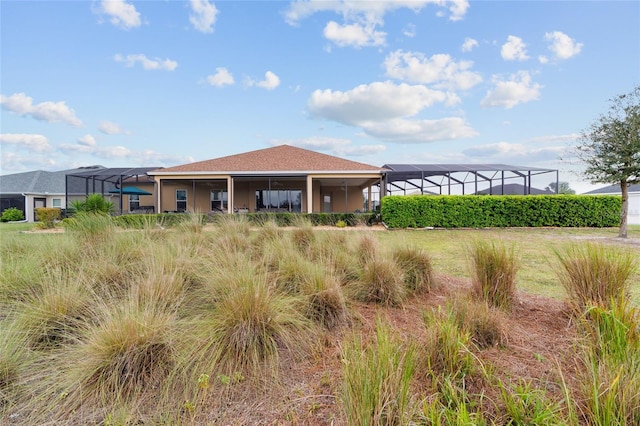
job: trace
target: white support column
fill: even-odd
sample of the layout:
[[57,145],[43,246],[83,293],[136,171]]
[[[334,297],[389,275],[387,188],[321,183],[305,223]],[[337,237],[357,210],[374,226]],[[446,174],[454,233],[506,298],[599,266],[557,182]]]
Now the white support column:
[[313,192],[312,177],[309,175],[307,175],[306,190],[306,212],[308,213],[312,213],[313,211]]
[[370,212],[372,211],[372,188],[371,184],[369,185],[368,186],[368,194],[367,201],[368,199],[367,206],[367,211]]
[[228,177],[227,178],[227,182],[228,204],[228,208],[227,213],[232,214],[230,213],[233,213],[234,197],[233,178],[230,176]]

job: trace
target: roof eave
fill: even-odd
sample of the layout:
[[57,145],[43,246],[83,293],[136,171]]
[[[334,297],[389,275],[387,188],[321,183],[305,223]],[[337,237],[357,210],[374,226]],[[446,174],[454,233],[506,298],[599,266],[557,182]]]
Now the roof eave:
[[281,176],[285,175],[298,176],[320,174],[333,174],[337,175],[348,174],[382,174],[387,170],[379,169],[375,170],[325,170],[277,171],[195,171],[149,172],[148,174],[152,176],[163,176],[186,175],[232,175],[255,176],[267,176],[271,175],[276,176]]

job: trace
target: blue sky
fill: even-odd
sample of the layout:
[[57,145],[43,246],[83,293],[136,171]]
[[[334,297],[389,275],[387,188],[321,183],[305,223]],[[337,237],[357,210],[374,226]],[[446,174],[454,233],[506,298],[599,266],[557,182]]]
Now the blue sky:
[[592,188],[573,173],[579,166],[563,159],[581,131],[608,108],[610,97],[630,92],[640,81],[640,2],[636,1],[305,1],[0,1],[1,42],[1,174],[41,169],[54,170],[97,164],[109,167],[169,166],[229,155],[285,143],[378,166],[387,163],[499,163],[560,169],[560,177],[580,192]]

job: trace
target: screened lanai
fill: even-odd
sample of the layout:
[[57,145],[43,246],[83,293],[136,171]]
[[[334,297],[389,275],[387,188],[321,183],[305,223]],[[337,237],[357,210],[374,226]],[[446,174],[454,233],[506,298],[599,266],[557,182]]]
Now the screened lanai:
[[123,189],[128,186],[135,185],[153,194],[155,182],[147,173],[153,170],[158,170],[160,167],[123,168],[87,167],[85,171],[81,171],[66,175],[65,190],[65,195],[68,200],[70,193],[83,193],[87,195],[95,193],[108,197],[117,197],[117,205],[120,214],[132,210],[132,207],[142,208],[155,211],[153,195],[145,196],[130,195]]
[[426,194],[447,195],[455,194],[522,195],[531,195],[539,193],[551,183],[555,182],[555,188],[557,188],[559,179],[558,170],[542,168],[517,166],[501,164],[386,164],[382,167],[387,169],[381,190],[381,196],[392,195]]

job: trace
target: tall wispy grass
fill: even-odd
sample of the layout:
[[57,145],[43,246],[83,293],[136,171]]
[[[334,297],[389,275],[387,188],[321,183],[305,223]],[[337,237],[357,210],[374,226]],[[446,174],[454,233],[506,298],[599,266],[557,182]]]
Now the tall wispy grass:
[[221,371],[225,374],[231,374],[238,371],[254,375],[276,375],[281,352],[287,351],[295,355],[301,355],[309,348],[312,324],[303,314],[299,308],[302,303],[298,298],[275,291],[274,287],[270,286],[264,274],[245,272],[238,275],[238,271],[228,271],[227,283],[222,285],[226,288],[225,293],[214,303],[212,311],[205,318],[196,321],[189,328],[195,341],[196,358],[193,362],[197,371]]
[[2,418],[6,409],[12,406],[15,402],[18,380],[21,374],[21,370],[28,366],[31,358],[21,328],[16,326],[15,322],[9,319],[2,319],[0,323],[0,357],[0,418]]
[[631,252],[598,244],[588,243],[571,245],[563,250],[554,250],[558,261],[557,275],[567,294],[569,304],[578,315],[591,305],[606,306],[612,299],[617,299],[621,296],[628,297],[629,285],[628,279],[637,266],[637,261]]
[[445,312],[447,312],[449,317],[453,319],[459,329],[469,334],[472,342],[477,348],[482,349],[497,346],[505,346],[508,340],[506,321],[505,315],[498,309],[490,307],[487,302],[469,297],[454,297],[449,298],[445,306]]
[[415,350],[412,344],[404,344],[395,336],[389,326],[378,319],[376,323],[376,340],[366,345],[357,332],[343,343],[341,354],[342,358],[343,385],[340,396],[348,424],[353,425],[406,425],[413,416],[410,386],[415,367]]
[[85,243],[86,247],[95,247],[96,243],[100,243],[105,241],[116,231],[116,227],[111,216],[106,214],[89,212],[87,213],[81,212],[76,214],[73,218],[67,219],[64,223],[65,230],[74,236],[77,241]]
[[355,282],[349,285],[348,289],[353,298],[362,302],[379,304],[385,306],[399,306],[404,302],[407,296],[407,290],[404,284],[404,273],[392,259],[380,256],[377,256],[367,261],[362,268],[359,279]]
[[91,300],[91,290],[86,284],[82,275],[76,275],[72,277],[57,270],[50,270],[37,293],[27,296],[24,301],[15,306],[16,314],[16,324],[24,331],[26,340],[32,349],[46,350],[59,346],[73,338],[80,325],[88,313]]
[[637,308],[630,307],[625,298],[621,296],[610,301],[609,307],[593,306],[587,310],[580,323],[580,330],[584,338],[581,350],[581,358],[583,367],[581,377],[581,389],[585,399],[584,415],[588,423],[599,426],[614,425],[640,424],[640,314]]
[[406,287],[410,293],[415,294],[425,293],[432,289],[435,285],[435,279],[431,259],[429,255],[423,250],[416,247],[404,246],[395,249],[391,254],[404,274],[404,279]]
[[537,387],[530,381],[521,380],[512,385],[506,385],[500,381],[500,398],[504,408],[504,414],[500,416],[501,423],[512,425],[565,425],[570,423],[563,412],[561,402],[555,401],[549,396],[544,388]]
[[506,310],[510,310],[514,301],[516,292],[516,275],[518,268],[518,259],[514,248],[494,241],[489,242],[478,240],[468,248],[468,253],[473,290],[475,295],[495,307]]
[[449,378],[456,381],[460,381],[473,372],[475,359],[471,351],[471,335],[469,331],[462,330],[456,322],[452,312],[440,309],[423,312],[423,321],[426,333],[426,339],[421,351],[421,370],[428,373],[436,386],[442,383],[444,378]]

